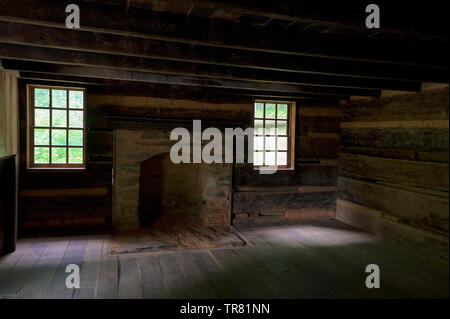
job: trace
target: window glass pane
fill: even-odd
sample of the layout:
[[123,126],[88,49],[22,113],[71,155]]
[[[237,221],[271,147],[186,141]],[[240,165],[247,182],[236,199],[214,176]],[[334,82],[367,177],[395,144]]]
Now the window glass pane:
[[288,138],[286,137],[277,137],[278,141],[277,139],[277,149],[280,150],[287,150],[287,142]]
[[79,130],[69,130],[69,145],[72,146],[83,146],[83,131]]
[[52,163],[59,164],[65,164],[66,162],[66,148],[58,147],[53,147],[51,151],[52,151]]
[[267,103],[266,104],[265,117],[268,118],[275,118],[275,104]]
[[289,139],[288,122],[290,114],[289,113],[289,103],[278,103],[271,101],[266,102],[259,102],[254,104],[254,112],[255,116],[254,123],[254,166],[272,166],[277,165],[284,166],[288,166]]
[[76,128],[83,128],[83,111],[69,111],[69,127]]
[[35,147],[34,150],[34,163],[39,164],[48,164],[49,162],[49,147]]
[[287,119],[287,104],[278,104],[277,107],[277,118],[280,119]]
[[259,135],[263,135],[264,133],[263,124],[263,120],[255,120],[254,123],[255,123],[254,126],[254,134]]
[[254,150],[264,150],[264,137],[262,136],[258,137],[258,136],[254,138]]
[[262,152],[254,152],[254,165],[263,165],[263,157],[264,153]]
[[49,127],[50,125],[50,123],[49,110],[41,109],[35,109],[35,126],[40,126]]
[[266,150],[275,150],[275,137],[266,137]]
[[273,120],[266,120],[265,123],[265,134],[268,135],[275,135],[275,121]]
[[275,154],[277,153],[273,152],[265,152],[265,165],[269,165],[271,166],[275,165]]
[[36,88],[34,91],[34,106],[39,107],[49,107],[49,89],[42,89]]
[[69,91],[69,108],[78,108],[82,109],[83,107],[83,91]]
[[83,162],[83,149],[81,148],[69,148],[69,163],[72,164],[82,164]]
[[67,125],[67,111],[63,110],[52,110],[52,126],[57,127],[66,127]]
[[55,108],[65,108],[67,107],[67,103],[66,90],[57,90],[53,89],[52,92],[52,107]]
[[277,165],[287,165],[287,153],[285,152],[277,152]]
[[37,145],[49,145],[49,130],[47,129],[35,129],[34,132],[34,144]]
[[277,121],[277,134],[280,135],[287,135],[287,121]]
[[66,130],[59,130],[53,129],[52,132],[52,145],[54,145],[65,146],[67,142],[66,139]]
[[262,103],[255,103],[255,117],[258,118],[263,118],[264,116],[264,104]]

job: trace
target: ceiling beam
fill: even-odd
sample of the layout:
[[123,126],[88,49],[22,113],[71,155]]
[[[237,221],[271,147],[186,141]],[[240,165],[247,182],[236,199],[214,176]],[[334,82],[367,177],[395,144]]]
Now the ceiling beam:
[[0,42],[41,46],[56,48],[125,55],[130,56],[210,64],[292,72],[296,71],[337,75],[356,76],[436,82],[448,82],[448,67],[423,67],[385,63],[362,62],[362,61],[345,59],[341,60],[320,58],[309,56],[300,56],[232,49],[226,48],[217,48],[156,40],[93,32],[79,31],[26,24],[0,21]]
[[369,89],[316,86],[261,82],[240,80],[218,79],[205,78],[192,76],[153,73],[137,71],[95,67],[91,67],[44,63],[10,60],[2,60],[3,67],[7,69],[45,73],[87,77],[90,78],[99,78],[126,81],[194,86],[230,89],[238,89],[262,91],[284,93],[299,93],[343,95],[372,96],[378,97],[381,91]]
[[176,61],[167,61],[159,59],[153,59],[78,51],[19,45],[15,44],[1,43],[0,48],[0,58],[16,59],[29,61],[54,63],[85,66],[103,67],[150,72],[168,74],[173,74],[205,77],[263,82],[299,84],[376,89],[407,91],[420,91],[421,83],[417,81],[412,81],[356,77],[328,75],[309,73],[302,73],[286,72],[214,65]]
[[[172,7],[181,4],[208,8],[212,11],[222,9],[234,14],[247,14],[264,16],[269,18],[287,20],[295,22],[319,22],[330,25],[353,26],[357,27],[364,23],[366,6],[370,3],[364,0],[348,0],[344,1],[324,0],[281,0],[273,1],[251,0],[242,1],[237,0],[149,0],[144,4],[140,1],[127,1],[127,5],[138,7],[152,3],[154,10],[163,9],[168,5]],[[446,35],[446,22],[447,15],[446,10],[441,10],[446,2],[438,0],[430,0],[425,7],[421,2],[412,2],[408,0],[379,0],[375,2],[380,6],[382,13],[383,29],[395,31],[411,32],[427,34],[439,34]],[[107,0],[111,4],[124,5],[124,0]]]
[[303,93],[299,94],[291,93],[284,93],[236,89],[208,88],[203,87],[189,86],[134,82],[74,76],[21,71],[20,74],[21,79],[41,84],[48,84],[50,82],[56,85],[82,85],[88,88],[90,94],[117,95],[148,96],[158,98],[191,99],[195,100],[231,103],[241,102],[250,103],[253,98],[270,98],[288,100],[299,100],[330,101],[335,102],[342,99],[349,98],[345,96],[327,95],[322,95]]
[[[447,65],[448,42],[430,40],[425,46],[421,43],[412,43],[401,38],[387,39],[378,39],[341,35],[334,33],[324,33],[298,30],[292,31],[286,30],[282,32],[218,19],[214,20],[143,10],[139,8],[127,8],[92,2],[79,2],[81,17],[81,30],[139,37],[149,39],[181,42],[192,44],[270,52],[309,55],[321,57],[346,58],[368,61],[407,63],[421,65]],[[67,15],[65,8],[67,3],[56,0],[27,0],[25,4],[21,2],[12,2],[8,0],[0,0],[0,20],[4,21],[32,23],[66,29],[65,22]],[[363,6],[360,16],[361,20],[359,33],[368,33],[364,23],[365,12]],[[240,36],[229,36],[232,34]]]

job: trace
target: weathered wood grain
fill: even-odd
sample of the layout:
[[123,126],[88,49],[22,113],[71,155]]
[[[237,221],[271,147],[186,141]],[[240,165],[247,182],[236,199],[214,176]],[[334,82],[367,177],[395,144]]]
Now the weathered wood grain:
[[449,187],[449,177],[448,164],[417,161],[393,159],[343,153],[339,153],[339,173],[345,176],[354,177],[395,182],[401,184],[409,185],[432,189],[448,191]]
[[343,112],[342,117],[342,121],[350,121],[354,122],[363,121],[399,121],[422,120],[449,120],[449,88],[444,89],[435,89],[413,94],[405,94],[373,100],[362,100],[345,102],[341,107]]
[[57,271],[59,265],[62,260],[71,239],[63,237],[52,239],[29,276],[26,282],[18,295],[18,298],[41,298],[45,297]]
[[381,148],[359,147],[354,147],[340,146],[340,152],[343,153],[359,154],[371,156],[381,157],[395,159],[401,159],[414,160],[445,163],[448,163],[449,159],[449,155],[448,151],[444,152],[424,152],[412,150],[404,149],[387,149]]
[[336,192],[334,191],[312,192],[290,191],[283,191],[273,192],[235,192],[233,198],[233,213],[237,214],[242,213],[254,213],[270,211],[277,211],[282,212],[288,210],[298,210],[303,208],[328,209],[332,210],[335,208]]
[[[271,222],[264,221],[240,223],[238,227],[241,233],[254,244],[240,248],[129,254],[117,258],[108,254],[110,237],[100,235],[73,237],[69,245],[69,238],[30,238],[33,248],[22,238],[18,243],[18,251],[11,254],[11,258],[0,258],[0,270],[7,270],[9,280],[0,279],[0,286],[6,298],[42,298],[44,293],[46,298],[117,298],[121,297],[152,298],[174,297],[187,298],[258,298],[433,298],[448,298],[448,259],[432,259],[407,246],[401,247],[375,236],[330,219],[292,221],[271,218]],[[81,289],[68,289],[63,286],[67,273],[59,272],[67,262],[73,262],[83,254],[81,268]],[[369,291],[365,286],[365,265],[376,262],[381,268],[381,289]],[[20,261],[11,269],[12,259]],[[40,257],[35,255],[36,249],[41,251]],[[26,268],[30,276],[23,276]],[[44,288],[51,283],[50,290]],[[15,293],[20,285],[20,293]]]
[[86,188],[82,189],[76,188],[71,188],[67,189],[44,189],[22,190],[19,193],[21,197],[57,197],[78,196],[97,196],[104,195],[108,194],[108,188]]
[[339,199],[337,200],[336,217],[338,220],[363,230],[378,235],[399,245],[415,251],[417,253],[434,258],[444,260],[448,260],[448,237],[444,234],[437,233],[426,229],[403,223],[399,223],[388,214],[384,212],[369,208],[365,206]]
[[118,275],[119,277],[118,282],[118,299],[139,299],[143,296],[141,284],[140,280],[141,276],[139,271],[137,259],[134,256],[129,258],[119,258],[119,270]]
[[118,257],[110,257],[101,259],[100,266],[98,282],[97,286],[96,299],[114,299],[118,298],[118,286],[119,284],[118,280],[119,276],[118,269]]
[[407,221],[413,222],[444,231],[448,231],[449,206],[448,197],[444,197],[428,194],[419,193],[410,189],[405,189],[344,177],[340,177],[338,181],[338,195],[340,199],[357,203],[375,209],[387,212],[397,217],[401,220],[403,219]]
[[374,128],[360,129],[341,129],[341,135],[342,145],[349,147],[365,147],[383,149],[392,149],[411,150],[429,152],[448,152],[449,134],[448,129],[438,128],[417,128],[412,129],[408,128]]
[[35,266],[38,262],[47,247],[49,243],[48,239],[43,239],[45,240],[32,242],[28,247],[25,252],[20,258],[14,265],[13,267],[9,269],[8,273],[0,278],[0,295],[16,295],[23,287],[30,276]]
[[164,283],[163,278],[162,270],[159,262],[156,256],[151,255],[138,258],[139,267],[141,275],[141,282],[142,286],[143,298],[164,298],[169,294]]

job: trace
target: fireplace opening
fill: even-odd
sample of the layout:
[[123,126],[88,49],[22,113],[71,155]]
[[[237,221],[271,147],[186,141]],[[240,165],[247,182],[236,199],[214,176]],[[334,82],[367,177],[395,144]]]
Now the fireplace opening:
[[175,164],[171,161],[169,153],[163,153],[144,160],[140,164],[139,193],[139,216],[140,232],[119,236],[117,241],[112,247],[113,253],[122,253],[163,249],[183,249],[229,247],[245,246],[247,242],[244,238],[229,222],[231,184],[231,164],[187,164],[183,163]]

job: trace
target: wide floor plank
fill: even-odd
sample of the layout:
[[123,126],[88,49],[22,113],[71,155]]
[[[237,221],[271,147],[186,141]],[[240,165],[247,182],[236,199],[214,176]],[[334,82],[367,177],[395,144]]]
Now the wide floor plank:
[[45,238],[44,240],[39,240],[32,242],[24,254],[7,274],[0,279],[0,295],[10,295],[14,296],[18,294],[32,273],[35,266],[44,252],[49,243]]
[[[0,298],[73,298],[80,299],[105,298],[343,298],[448,298],[449,275],[448,262],[428,258],[367,233],[330,219],[291,221],[283,219],[241,223],[235,226],[252,244],[243,247],[115,254],[111,254],[111,245],[114,235],[101,235],[20,239],[17,244],[17,251],[0,259]],[[381,273],[381,289],[368,289],[365,285],[365,266],[373,263],[379,265]],[[80,266],[80,289],[66,288],[66,267],[69,263]]]
[[47,247],[31,273],[31,274],[18,296],[18,298],[28,299],[33,298],[44,298],[53,280],[69,244],[71,238],[56,238],[51,241]]

